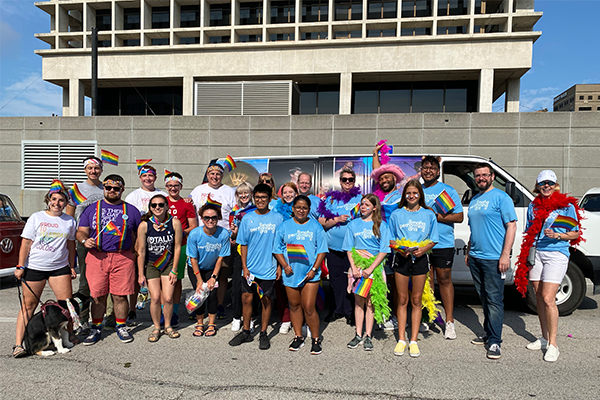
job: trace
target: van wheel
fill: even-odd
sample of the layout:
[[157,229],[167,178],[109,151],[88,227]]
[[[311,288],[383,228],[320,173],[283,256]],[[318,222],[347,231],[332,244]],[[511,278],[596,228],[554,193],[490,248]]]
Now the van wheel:
[[[585,278],[583,274],[577,265],[570,261],[569,262],[569,266],[566,274],[557,292],[556,298],[556,302],[560,316],[568,315],[570,314],[579,307],[585,297],[587,289]],[[537,313],[536,302],[536,296],[533,287],[530,281],[526,296],[527,307],[534,312]]]

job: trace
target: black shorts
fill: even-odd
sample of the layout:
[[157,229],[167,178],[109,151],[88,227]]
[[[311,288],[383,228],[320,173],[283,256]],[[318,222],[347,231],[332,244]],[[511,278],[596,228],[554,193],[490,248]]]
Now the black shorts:
[[71,270],[69,266],[65,266],[56,270],[48,271],[44,271],[27,268],[24,269],[24,274],[22,278],[23,280],[32,282],[39,281],[48,280],[49,277],[54,277],[66,275],[71,275]]
[[454,248],[435,249],[435,247],[429,255],[429,262],[433,267],[443,269],[447,269],[452,268],[453,264],[454,256]]
[[427,274],[429,270],[429,264],[426,255],[416,258],[413,262],[413,258],[410,256],[406,258],[399,254],[396,254],[394,260],[393,268],[394,272],[398,273],[405,276],[415,276]]
[[[263,295],[270,298],[274,291],[275,284],[276,280],[266,280],[255,278],[255,280],[263,291]],[[257,293],[257,289],[255,284],[249,286],[247,280],[242,276],[242,293]]]

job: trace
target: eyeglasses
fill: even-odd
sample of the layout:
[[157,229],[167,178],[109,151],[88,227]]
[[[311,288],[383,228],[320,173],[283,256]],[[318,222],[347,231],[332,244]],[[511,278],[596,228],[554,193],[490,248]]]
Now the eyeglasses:
[[153,209],[158,207],[160,208],[164,208],[166,205],[167,204],[163,202],[161,203],[152,203],[148,206]]
[[166,188],[169,189],[176,189],[180,187],[180,185],[178,184],[176,185],[166,185]]
[[263,183],[272,183],[272,180],[270,179],[260,179],[260,182]]
[[476,180],[477,179],[482,178],[487,178],[491,177],[492,174],[486,173],[488,174],[478,174],[474,176]]
[[254,196],[254,199],[258,201],[259,200],[267,201],[270,198],[267,196]]
[[216,222],[217,220],[218,222],[218,217],[216,216],[204,216],[203,215],[202,220],[207,222],[212,221]]
[[434,171],[439,169],[439,167],[431,166],[422,166],[421,169],[423,171],[428,171],[426,170]]
[[304,207],[294,206],[293,209],[299,211],[308,211],[309,209],[308,207]]
[[114,191],[119,192],[121,191],[121,187],[108,186],[104,186],[104,188],[107,192]]
[[355,178],[349,178],[344,177],[340,178],[340,180],[342,183],[350,182],[351,183],[355,182]]
[[553,186],[557,183],[549,180],[545,180],[547,181],[538,182],[539,186],[543,186],[547,185],[549,186]]

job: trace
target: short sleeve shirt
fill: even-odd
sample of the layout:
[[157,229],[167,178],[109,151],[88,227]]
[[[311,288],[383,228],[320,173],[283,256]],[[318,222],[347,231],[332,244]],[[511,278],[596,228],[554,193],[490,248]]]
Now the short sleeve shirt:
[[[219,257],[229,257],[231,248],[229,240],[230,235],[228,230],[218,226],[214,235],[209,235],[204,232],[204,227],[197,227],[191,231],[188,240],[188,244],[186,248],[186,253],[188,257],[196,258],[200,270],[213,270]],[[191,265],[191,263],[188,258],[188,265]]]
[[[342,247],[345,235],[350,219],[348,219],[345,223],[341,223],[326,230],[326,235],[328,246],[331,250],[342,251]],[[362,200],[362,195],[357,195],[346,203],[331,199],[329,197],[325,199],[327,209],[333,213],[339,215],[351,215],[351,210]]]
[[[188,218],[196,219],[196,214],[195,209],[193,204],[185,201],[184,199],[180,199],[174,202],[167,197],[169,205],[169,212],[174,218],[179,220],[182,226],[182,230],[188,229],[189,225]],[[187,241],[187,237],[184,233],[184,237],[182,239],[182,245],[186,245]]]
[[412,213],[404,208],[400,208],[392,213],[389,224],[392,240],[402,239],[403,238],[415,242],[421,242],[425,240],[430,240],[435,243],[439,242],[438,227],[435,214],[430,209],[422,208]]
[[151,198],[158,194],[161,194],[166,197],[168,196],[166,192],[156,189],[152,192],[146,191],[141,188],[138,188],[129,194],[125,199],[126,202],[135,206],[142,215],[148,213],[148,206]]
[[365,221],[361,218],[356,219],[351,221],[346,232],[343,247],[343,251],[351,251],[354,247],[358,250],[366,250],[374,256],[375,256],[379,253],[390,253],[391,251],[389,246],[390,234],[388,226],[385,222],[382,222],[380,226],[380,237],[376,236],[373,231],[373,221]]
[[[458,194],[454,188],[442,182],[438,182],[431,186],[422,188],[424,191],[426,204],[436,212],[440,213],[442,211],[436,203],[436,200],[441,193],[445,190],[456,206],[449,213],[460,213],[464,211]],[[454,240],[454,223],[448,223],[436,221],[438,226],[439,241],[434,248],[437,249],[454,248],[455,245]]]
[[[81,216],[79,223],[79,227],[86,227],[90,228],[90,238],[96,238],[96,248],[100,250],[109,252],[121,250],[128,250],[132,248],[134,238],[141,220],[141,215],[136,207],[125,202],[117,205],[113,205],[103,200],[87,207]],[[119,231],[109,230],[111,221]],[[97,223],[98,217],[97,209],[100,208],[100,224]]]
[[[570,247],[569,241],[550,238],[543,233],[543,230],[549,228],[558,233],[566,233],[572,231],[562,227],[551,227],[559,215],[560,216],[566,216],[578,221],[577,213],[573,205],[552,211],[544,223],[542,230],[535,242],[536,248],[541,251],[557,251],[569,257],[570,257],[569,247]],[[528,206],[526,230],[528,229],[534,219],[533,201]],[[571,230],[578,231],[580,227],[576,226]]]
[[[207,184],[203,184],[196,187],[190,194],[197,212],[206,202],[210,193],[210,198],[220,203],[221,203],[222,220],[218,221],[218,225],[229,231],[229,215],[236,204],[235,193],[235,189],[225,185],[220,186],[218,189],[214,189]],[[199,220],[199,225],[203,226],[202,220]]]

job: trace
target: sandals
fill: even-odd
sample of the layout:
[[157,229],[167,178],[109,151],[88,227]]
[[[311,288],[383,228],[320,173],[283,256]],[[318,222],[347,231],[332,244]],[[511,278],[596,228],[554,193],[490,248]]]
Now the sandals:
[[204,326],[201,324],[197,324],[193,333],[193,336],[196,337],[200,337],[204,335]]
[[159,339],[161,335],[161,333],[159,329],[155,329],[149,334],[148,339],[148,341],[151,342],[157,342]]
[[24,356],[28,353],[27,352],[22,345],[14,345],[13,348],[12,356],[15,358],[19,358]]
[[173,339],[178,338],[180,337],[180,333],[175,329],[172,326],[168,326],[164,331],[165,334],[169,336],[169,338]]
[[210,337],[215,336],[216,334],[216,325],[214,324],[208,324],[208,327],[205,333],[205,336]]

